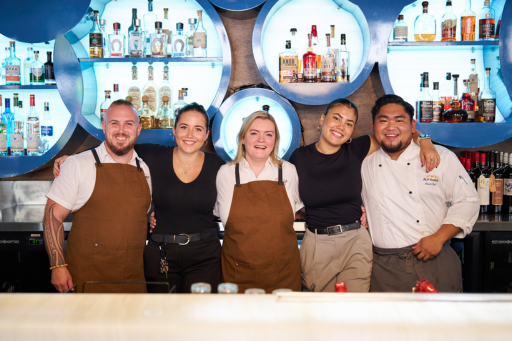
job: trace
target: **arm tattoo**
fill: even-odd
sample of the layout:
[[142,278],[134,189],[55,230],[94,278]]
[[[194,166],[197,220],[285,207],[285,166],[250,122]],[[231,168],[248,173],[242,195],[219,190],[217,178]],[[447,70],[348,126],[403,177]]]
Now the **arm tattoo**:
[[56,205],[55,203],[46,208],[43,220],[44,234],[45,247],[49,257],[50,262],[50,266],[53,266],[65,264],[64,255],[64,230],[63,223],[55,216],[54,211]]

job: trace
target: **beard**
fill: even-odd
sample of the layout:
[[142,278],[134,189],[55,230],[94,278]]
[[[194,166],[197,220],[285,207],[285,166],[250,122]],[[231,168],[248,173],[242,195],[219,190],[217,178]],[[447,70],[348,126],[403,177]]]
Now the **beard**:
[[115,142],[112,142],[114,137],[119,136],[126,137],[127,139],[130,137],[124,134],[118,134],[114,136],[113,137],[113,138],[106,137],[105,141],[106,145],[115,155],[119,156],[123,156],[130,152],[134,147],[136,141],[135,139],[126,145],[122,147],[120,147],[116,146]]
[[403,144],[401,140],[397,145],[393,146],[386,145],[383,141],[383,143],[381,143],[381,147],[386,153],[393,154],[405,149],[404,145]]

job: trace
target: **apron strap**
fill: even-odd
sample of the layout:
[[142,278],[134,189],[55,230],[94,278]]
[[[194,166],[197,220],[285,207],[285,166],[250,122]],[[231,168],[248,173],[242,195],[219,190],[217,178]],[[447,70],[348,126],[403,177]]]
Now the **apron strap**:
[[102,163],[101,163],[98,155],[95,149],[93,149],[91,150],[94,157],[96,161],[96,163],[98,167],[102,167]]
[[135,158],[136,162],[136,165],[139,172],[140,172],[142,171],[139,160],[138,158]]
[[282,163],[281,165],[278,169],[278,185],[282,185],[283,184],[282,169]]
[[239,164],[240,163],[236,163],[235,168],[236,185],[236,187],[241,187],[240,181]]

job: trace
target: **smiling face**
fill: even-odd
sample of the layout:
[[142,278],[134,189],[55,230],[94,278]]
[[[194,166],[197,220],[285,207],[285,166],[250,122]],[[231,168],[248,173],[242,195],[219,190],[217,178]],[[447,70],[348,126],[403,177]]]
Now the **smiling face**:
[[108,149],[118,156],[123,156],[132,150],[139,135],[142,127],[139,123],[138,116],[134,108],[127,105],[116,105],[109,108],[105,116],[105,122],[102,123],[103,130],[105,135],[105,143]]
[[321,115],[320,124],[322,126],[320,139],[323,143],[327,143],[333,147],[339,147],[351,137],[357,118],[354,109],[348,107],[342,104],[331,107],[325,116],[325,114]]
[[245,157],[248,162],[267,160],[275,147],[276,139],[276,129],[274,124],[270,119],[256,118],[249,128],[242,141],[245,148]]
[[194,110],[190,110],[182,113],[179,118],[179,120],[174,130],[177,147],[182,151],[186,153],[194,153],[199,151],[203,146],[209,134],[207,129],[205,117],[200,113]]
[[384,105],[380,108],[379,112],[375,115],[374,122],[371,122],[371,127],[376,139],[380,144],[382,149],[391,156],[397,157],[411,144],[412,136],[415,130],[416,122],[410,118],[409,114],[405,110],[403,106],[399,104],[392,103]]

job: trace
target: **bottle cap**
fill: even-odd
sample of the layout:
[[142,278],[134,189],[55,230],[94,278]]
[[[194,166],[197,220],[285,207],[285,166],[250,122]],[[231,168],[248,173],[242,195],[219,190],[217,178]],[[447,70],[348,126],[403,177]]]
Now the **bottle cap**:
[[317,27],[316,25],[312,25],[312,32],[313,36],[316,36],[317,32]]
[[197,23],[197,19],[195,18],[189,18],[188,21],[190,25],[196,25]]
[[490,73],[491,68],[486,68],[486,73]]
[[100,19],[99,22],[101,26],[105,26],[106,24],[106,20],[104,19]]
[[451,0],[448,0],[446,4],[448,6],[452,6],[452,4]]
[[126,99],[127,101],[132,102],[133,100],[134,99],[130,96],[127,96]]
[[169,97],[167,96],[163,96],[162,99],[163,102],[169,102]]
[[142,98],[143,103],[144,102],[148,102],[149,101],[149,97],[146,95],[145,94]]
[[52,58],[51,57],[52,52],[51,51],[47,51],[47,54],[48,58]]
[[457,74],[453,74],[452,76],[453,78],[458,79],[459,77],[459,75]]
[[114,84],[113,87],[114,92],[119,92],[119,85],[118,84]]
[[183,30],[183,23],[179,22],[176,24],[177,31],[178,30]]
[[439,82],[434,82],[433,84],[434,90],[439,90]]
[[268,112],[270,107],[269,105],[263,105],[262,108],[264,111]]
[[341,34],[341,40],[345,41],[346,39],[346,35],[345,34]]
[[109,90],[105,90],[105,91],[106,94],[110,94],[112,92]]
[[480,152],[480,165],[482,165],[486,164],[486,153],[482,152],[481,154]]
[[157,29],[161,29],[162,27],[162,22],[157,21],[156,23],[155,21],[155,28]]
[[132,13],[136,13],[137,12],[137,8],[132,8]]
[[475,59],[471,59],[471,64],[475,64],[476,62],[476,60]]
[[424,7],[428,7],[428,1],[424,1],[423,3],[422,1],[422,6]]
[[450,74],[452,73],[448,72],[446,74],[446,80],[451,80],[452,75]]
[[10,41],[10,46],[13,47],[15,46],[15,41]]
[[39,52],[40,51],[36,50],[35,49],[34,54],[39,54]]
[[119,23],[114,23],[113,26],[114,30],[117,30],[115,29],[120,30],[121,28],[121,24]]
[[404,17],[401,13],[398,17],[398,20],[403,20],[404,18]]
[[140,26],[140,19],[136,19],[135,22],[135,26],[141,27]]
[[336,282],[335,285],[335,292],[347,292],[346,284],[343,282]]
[[291,27],[290,32],[295,33],[297,32],[297,29],[296,28],[292,28]]

